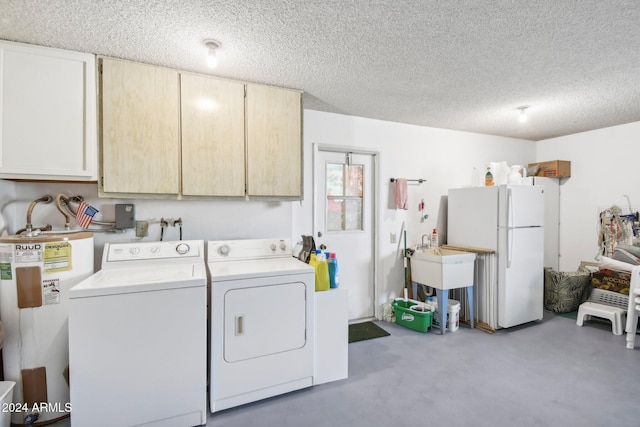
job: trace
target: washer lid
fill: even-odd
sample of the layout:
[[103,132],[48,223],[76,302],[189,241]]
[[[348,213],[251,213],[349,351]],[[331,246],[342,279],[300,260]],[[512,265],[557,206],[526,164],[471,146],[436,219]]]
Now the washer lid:
[[206,272],[203,265],[185,264],[169,265],[160,266],[142,266],[130,268],[108,269],[101,270],[70,289],[69,294],[70,298],[90,297],[95,296],[124,294],[128,293],[153,291],[193,287],[206,286]]
[[208,263],[209,270],[212,278],[212,283],[223,280],[231,280],[244,279],[258,277],[267,277],[298,274],[310,274],[314,273],[314,268],[303,262],[293,257],[288,257],[284,258],[280,258],[249,260],[227,261],[212,262]]

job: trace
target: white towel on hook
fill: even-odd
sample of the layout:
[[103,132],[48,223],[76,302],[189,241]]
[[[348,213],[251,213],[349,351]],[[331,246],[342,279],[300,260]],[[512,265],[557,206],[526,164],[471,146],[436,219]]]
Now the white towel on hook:
[[408,210],[408,187],[406,179],[395,179],[395,191],[396,205],[396,209],[401,209]]

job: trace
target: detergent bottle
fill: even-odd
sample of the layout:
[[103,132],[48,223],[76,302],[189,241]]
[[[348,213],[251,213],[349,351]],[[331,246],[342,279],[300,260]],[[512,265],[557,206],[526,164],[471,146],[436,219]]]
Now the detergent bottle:
[[328,264],[322,251],[320,250],[316,250],[315,259],[316,257],[315,274],[315,291],[324,291],[329,289],[330,284],[329,277]]
[[339,284],[338,269],[338,263],[337,258],[335,253],[330,253],[328,263],[328,267],[330,284],[330,288],[338,288]]

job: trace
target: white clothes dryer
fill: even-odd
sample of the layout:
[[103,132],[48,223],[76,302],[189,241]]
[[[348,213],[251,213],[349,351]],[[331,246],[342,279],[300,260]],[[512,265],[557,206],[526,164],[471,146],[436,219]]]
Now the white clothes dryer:
[[121,426],[188,427],[206,424],[207,310],[207,280],[203,240],[169,242],[107,243],[104,249],[101,270],[71,289],[69,321],[71,421],[73,426]]
[[210,410],[214,412],[303,388],[313,386],[314,360],[314,305],[315,277],[313,267],[292,257],[291,242],[286,239],[259,239],[251,240],[212,241],[208,243],[208,263],[211,279]]

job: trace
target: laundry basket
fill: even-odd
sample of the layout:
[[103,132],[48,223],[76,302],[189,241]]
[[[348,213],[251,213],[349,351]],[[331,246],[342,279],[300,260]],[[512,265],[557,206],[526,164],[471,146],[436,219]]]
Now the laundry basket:
[[592,289],[589,297],[589,301],[598,303],[622,308],[627,309],[628,306],[629,296],[624,294],[619,293],[596,288]]

